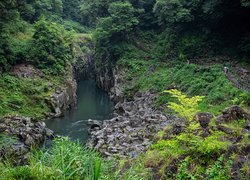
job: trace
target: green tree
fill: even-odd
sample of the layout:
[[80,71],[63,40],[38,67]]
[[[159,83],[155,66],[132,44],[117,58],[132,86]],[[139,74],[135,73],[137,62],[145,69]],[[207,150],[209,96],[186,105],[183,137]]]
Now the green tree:
[[50,73],[56,74],[64,72],[64,70],[71,55],[70,43],[69,38],[66,37],[65,32],[63,28],[57,24],[46,21],[44,17],[42,17],[35,25],[35,32],[33,37],[32,50],[32,56],[34,63],[40,67],[46,69],[50,69],[54,71]]
[[83,0],[63,0],[63,17],[66,18],[71,19],[75,21],[81,21],[81,17],[82,18],[80,14],[80,4],[85,2],[86,1],[82,2],[81,1]]
[[96,41],[97,51],[98,58],[105,61],[110,60],[116,60],[121,54],[123,52],[121,44],[129,38],[128,36],[129,34],[139,22],[135,15],[135,10],[132,5],[128,2],[115,2],[110,4],[108,11],[110,15],[108,17],[102,18],[98,21],[97,27],[95,32],[94,35]]

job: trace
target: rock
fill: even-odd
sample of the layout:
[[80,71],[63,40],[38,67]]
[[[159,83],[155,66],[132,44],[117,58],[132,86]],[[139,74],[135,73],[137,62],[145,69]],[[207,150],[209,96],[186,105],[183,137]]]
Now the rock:
[[53,138],[54,136],[54,132],[51,130],[47,128],[45,128],[45,133],[48,139],[49,138]]
[[11,73],[15,76],[19,78],[29,78],[44,77],[44,75],[42,71],[36,68],[32,65],[26,64],[20,64],[18,65],[17,65],[12,68]]
[[96,120],[89,119],[88,122],[89,127],[90,125],[90,130],[91,130],[95,128],[100,129],[102,125],[102,123],[100,121]]
[[224,132],[228,134],[232,134],[233,132],[233,130],[229,128],[222,125],[218,125],[217,128],[219,130]]
[[31,146],[38,146],[42,144],[47,137],[53,137],[53,131],[46,128],[46,124],[44,122],[40,121],[33,123],[30,118],[24,117],[15,116],[13,117],[7,117],[0,120],[0,125],[1,133],[5,134],[7,137],[11,137],[16,140],[8,142],[11,144],[0,148],[0,159],[3,159],[4,157],[11,156],[15,159],[14,160],[20,164],[27,162],[27,154]]
[[247,121],[245,127],[244,128],[248,130],[250,130],[250,121]]
[[175,135],[177,135],[184,131],[184,127],[180,124],[177,123],[173,125],[172,132],[171,133]]
[[56,90],[55,94],[52,95],[49,102],[51,104],[52,110],[55,112],[54,117],[58,117],[63,115],[63,111],[64,112],[71,107],[75,106],[77,100],[76,99],[76,93],[77,85],[75,80],[70,78],[65,81],[65,87],[61,88],[60,90]]
[[246,112],[241,108],[237,106],[233,106],[227,109],[222,112],[222,115],[221,115],[217,118],[216,123],[219,124],[226,122],[230,122],[234,120],[238,120],[243,119],[250,120],[250,114],[249,114]]
[[[159,130],[163,130],[165,124],[169,124],[171,119],[180,120],[173,116],[167,116],[163,115],[160,111],[154,111],[153,106],[154,99],[156,95],[149,93],[141,93],[134,97],[134,101],[128,101],[118,102],[115,108],[115,112],[121,111],[117,115],[117,116],[111,119],[104,121],[100,129],[91,128],[91,136],[87,144],[88,146],[96,149],[105,156],[111,156],[112,154],[116,154],[122,156],[137,157],[140,153],[145,152],[148,147],[150,147],[150,143],[149,139],[151,139],[154,137],[154,133]],[[182,131],[182,126],[176,126],[175,133],[178,133]]]
[[205,113],[207,112],[203,113],[198,113],[194,116],[194,120],[199,122],[202,128],[206,129],[206,127],[207,129],[210,122],[213,117],[213,115],[209,113]]

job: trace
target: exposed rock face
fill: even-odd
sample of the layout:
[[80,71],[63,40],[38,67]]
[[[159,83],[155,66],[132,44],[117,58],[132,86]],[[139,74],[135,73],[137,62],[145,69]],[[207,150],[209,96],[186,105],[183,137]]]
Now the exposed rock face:
[[42,71],[36,68],[32,65],[26,64],[22,64],[14,66],[11,72],[11,73],[17,77],[22,78],[29,78],[44,77],[44,75]]
[[124,81],[122,81],[123,73],[118,67],[113,68],[109,67],[103,67],[101,68],[96,68],[96,80],[97,86],[104,90],[108,92],[111,99],[115,102],[122,102],[124,99],[123,91]]
[[145,151],[150,145],[150,139],[152,139],[155,133],[161,130],[168,124],[172,121],[176,121],[178,119],[174,116],[167,116],[158,111],[153,108],[153,102],[156,96],[155,94],[147,93],[137,94],[134,99],[134,101],[126,101],[122,103],[121,102],[116,105],[114,115],[115,117],[109,120],[105,120],[102,126],[102,129],[96,128],[91,129],[91,137],[88,144],[89,146],[98,150],[105,155],[109,156],[112,154],[118,154],[124,156],[136,157],[140,153]]
[[31,146],[38,146],[42,144],[45,140],[47,138],[51,138],[54,136],[53,131],[47,128],[45,123],[41,121],[33,122],[30,118],[26,117],[6,117],[8,118],[1,119],[0,122],[0,133],[6,135],[7,138],[11,137],[15,140],[12,142],[8,141],[8,143],[4,143],[4,144],[0,146],[0,160],[7,156],[11,156],[15,158],[16,164],[21,164],[26,163],[28,155],[29,150]]
[[76,63],[75,61],[74,66],[74,75],[75,79],[89,78],[93,78],[94,76],[94,63],[95,65],[94,58],[94,50],[93,43],[89,40],[83,37],[81,37],[78,43],[74,44],[74,51]]
[[114,85],[114,71],[111,67],[111,65],[102,67],[95,67],[96,79],[95,77],[97,85],[97,86],[108,92],[110,91],[110,90]]
[[57,117],[62,116],[64,112],[71,107],[75,106],[75,105],[77,101],[77,94],[76,96],[77,85],[76,81],[73,79],[68,79],[67,81],[66,79],[65,87],[63,87],[55,92],[56,93],[51,96],[51,102],[50,100],[54,113],[56,113],[52,116]]

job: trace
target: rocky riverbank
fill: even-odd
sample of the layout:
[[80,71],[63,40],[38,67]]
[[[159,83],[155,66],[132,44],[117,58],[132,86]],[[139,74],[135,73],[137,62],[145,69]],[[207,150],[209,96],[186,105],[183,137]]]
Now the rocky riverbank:
[[[14,160],[16,164],[23,164],[27,162],[29,151],[31,147],[38,147],[43,144],[46,139],[53,137],[53,131],[48,129],[42,119],[49,119],[55,117],[62,116],[66,110],[72,107],[76,104],[76,95],[77,85],[73,75],[73,70],[72,66],[68,66],[69,69],[62,79],[54,79],[32,65],[26,64],[21,64],[14,67],[13,68],[10,74],[15,77],[16,86],[18,87],[16,91],[17,97],[23,101],[12,100],[11,107],[16,109],[16,113],[12,113],[0,117],[0,161],[6,158]],[[39,116],[38,117],[32,116],[32,107],[40,103],[43,108],[39,109],[34,109]],[[23,88],[22,84],[28,83],[38,87],[30,87],[31,90]],[[33,104],[29,104],[22,99],[33,100]],[[24,106],[28,106],[26,112],[21,111]],[[25,116],[29,116],[30,113],[30,117],[22,117]]]
[[162,112],[157,110],[153,107],[153,103],[156,96],[154,93],[146,92],[148,93],[137,93],[135,96],[133,101],[118,102],[115,107],[114,118],[104,121],[102,125],[91,129],[91,136],[88,145],[89,146],[96,149],[100,152],[106,156],[110,156],[114,154],[125,156],[134,157],[143,152],[147,150],[151,143],[150,143],[155,134],[169,124],[176,121],[180,121],[177,117],[163,114]]
[[15,116],[13,117],[8,117],[1,119],[0,120],[0,142],[1,140],[0,147],[0,161],[6,158],[10,158],[15,161],[13,162],[16,164],[22,164],[27,163],[28,158],[28,154],[31,147],[35,147],[39,146],[43,144],[46,138],[52,138],[54,135],[53,131],[47,128],[46,129],[46,124],[42,121],[32,121],[32,119],[27,117],[23,117]]

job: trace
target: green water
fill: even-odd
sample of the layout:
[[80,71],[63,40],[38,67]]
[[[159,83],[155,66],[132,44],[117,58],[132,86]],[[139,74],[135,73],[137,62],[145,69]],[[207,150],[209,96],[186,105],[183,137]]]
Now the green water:
[[88,123],[88,119],[92,119],[102,121],[111,117],[112,111],[114,104],[109,98],[108,94],[96,86],[94,81],[90,80],[86,80],[78,82],[77,99],[77,106],[74,108],[66,112],[64,117],[52,119],[46,121],[46,125],[51,129],[58,135],[68,136],[74,140],[78,139],[82,142],[86,142],[89,136],[89,132],[88,131],[89,127]]

